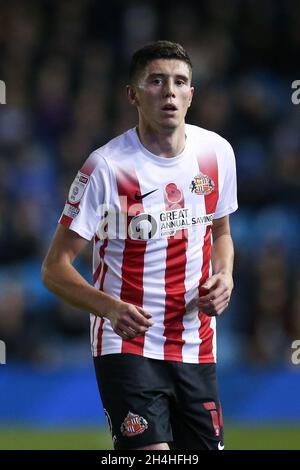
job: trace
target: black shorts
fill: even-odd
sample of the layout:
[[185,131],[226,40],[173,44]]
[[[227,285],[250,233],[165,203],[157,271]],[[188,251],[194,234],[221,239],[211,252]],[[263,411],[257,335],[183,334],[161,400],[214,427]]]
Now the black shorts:
[[160,442],[168,442],[171,448],[186,450],[223,449],[223,432],[221,407],[218,396],[215,364],[193,364],[174,361],[167,361],[152,359],[132,354],[112,354],[94,358],[95,369],[101,398],[109,424],[115,449],[133,449]]

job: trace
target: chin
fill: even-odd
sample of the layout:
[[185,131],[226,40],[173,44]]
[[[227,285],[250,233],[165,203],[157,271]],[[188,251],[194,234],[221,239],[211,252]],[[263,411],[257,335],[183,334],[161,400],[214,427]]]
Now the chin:
[[175,131],[178,127],[178,125],[167,124],[163,124],[161,127],[164,131],[171,132]]
[[178,128],[180,124],[177,120],[173,119],[169,119],[162,122],[161,121],[161,125],[163,128],[170,129],[174,129]]

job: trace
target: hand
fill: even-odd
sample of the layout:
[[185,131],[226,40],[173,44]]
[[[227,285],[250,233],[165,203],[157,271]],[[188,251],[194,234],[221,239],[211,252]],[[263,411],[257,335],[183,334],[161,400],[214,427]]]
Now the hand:
[[141,308],[125,302],[117,300],[114,303],[113,307],[110,312],[106,315],[109,319],[113,328],[114,332],[124,339],[132,339],[146,332],[154,323],[151,319],[151,315]]
[[201,290],[205,290],[198,300],[197,304],[201,310],[207,315],[212,316],[218,316],[228,307],[232,291],[234,286],[232,276],[229,272],[221,272],[211,276],[201,287]]

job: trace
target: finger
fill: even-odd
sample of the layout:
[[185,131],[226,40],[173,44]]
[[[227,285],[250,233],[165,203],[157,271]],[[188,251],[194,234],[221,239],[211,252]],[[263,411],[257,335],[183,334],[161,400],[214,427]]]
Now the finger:
[[227,301],[220,303],[218,307],[213,309],[212,311],[207,313],[207,315],[212,316],[218,316],[222,314],[224,310],[228,307],[229,303],[228,301]]
[[222,305],[227,303],[228,305],[230,301],[230,297],[227,293],[225,294],[215,301],[213,302],[212,303],[216,311]]
[[149,330],[149,326],[144,326],[140,325],[129,318],[128,320],[124,321],[123,322],[120,326],[122,329],[122,325],[123,325],[131,331],[135,333],[136,334],[142,334]]
[[127,327],[128,328],[125,327],[121,328],[117,328],[116,327],[115,332],[124,339],[127,340],[132,339],[137,336],[137,333],[131,329]]
[[213,315],[217,315],[219,314],[228,306],[229,302],[228,301],[224,301],[220,303],[215,307],[214,307],[212,311],[215,314]]
[[209,289],[205,288],[202,286],[201,286],[199,290],[199,294],[202,298],[202,296],[207,296],[205,295],[209,294]]
[[212,275],[201,287],[205,289],[210,290],[219,280],[219,276],[217,275]]
[[128,334],[124,331],[119,328],[115,328],[114,330],[116,334],[118,334],[121,338],[126,340],[130,339],[129,334]]
[[153,320],[148,319],[135,308],[133,309],[135,310],[130,311],[130,317],[133,321],[139,325],[143,326],[148,327],[152,326],[154,324]]
[[211,291],[207,294],[207,295],[199,297],[199,302],[202,303],[208,303],[212,300],[213,301],[217,299],[227,292],[227,288],[225,286],[221,286]]
[[138,306],[135,306],[135,307],[138,311],[138,312],[142,314],[145,318],[150,319],[152,318],[152,315],[148,312],[145,311],[145,310]]
[[221,301],[220,299],[217,303],[212,302],[207,306],[203,307],[199,307],[201,308],[201,311],[210,316],[214,316],[220,314],[228,305],[230,300],[226,294],[225,298],[224,295]]
[[128,330],[126,332],[130,338],[135,338],[133,337],[139,336],[140,333],[133,328],[129,327],[128,326]]
[[222,314],[227,307],[228,307],[229,303],[230,302],[226,301],[219,305],[216,309],[216,313],[217,315],[221,315],[221,312]]
[[229,301],[230,297],[228,293],[226,292],[214,299],[210,299],[204,302],[202,302],[204,301],[199,299],[198,303],[198,307],[201,309],[208,309],[208,310],[212,309],[216,309],[219,305],[221,303],[225,301]]

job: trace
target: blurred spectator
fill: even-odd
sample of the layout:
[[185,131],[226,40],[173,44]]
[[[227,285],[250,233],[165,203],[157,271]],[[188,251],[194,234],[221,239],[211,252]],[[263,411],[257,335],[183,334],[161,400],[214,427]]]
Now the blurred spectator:
[[293,285],[291,300],[291,314],[290,331],[290,335],[291,341],[300,340],[300,272],[296,272]]
[[252,288],[253,295],[252,304],[253,315],[252,330],[251,355],[254,361],[267,365],[282,363],[286,362],[289,354],[291,341],[289,336],[291,319],[290,315],[291,307],[289,300],[290,279],[282,247],[275,244],[266,247],[263,253],[257,257]]
[[65,59],[58,57],[51,57],[41,66],[36,89],[36,99],[35,112],[37,127],[37,135],[41,138],[55,139],[64,131],[67,129],[71,122],[71,115],[70,86],[69,79],[70,71]]
[[152,1],[146,1],[142,2],[136,1],[131,2],[126,2],[126,7],[123,18],[124,31],[124,53],[127,61],[132,55],[132,51],[140,48],[146,43],[151,41],[156,35],[158,16]]
[[2,285],[0,291],[0,325],[1,339],[6,343],[7,351],[7,361],[30,362],[40,362],[40,338],[33,325],[32,318],[26,315],[25,306],[25,297],[23,287],[20,283],[14,283],[12,282],[6,285]]

